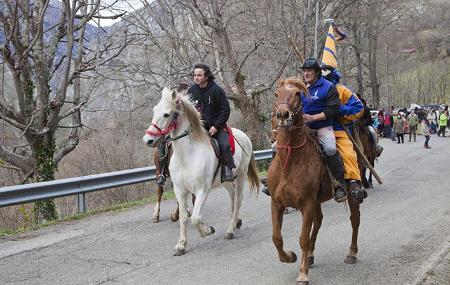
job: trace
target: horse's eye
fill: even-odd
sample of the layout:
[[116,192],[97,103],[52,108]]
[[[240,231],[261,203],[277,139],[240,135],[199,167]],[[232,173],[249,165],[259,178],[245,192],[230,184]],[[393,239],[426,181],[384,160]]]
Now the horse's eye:
[[168,113],[165,113],[163,116],[166,118],[170,116]]

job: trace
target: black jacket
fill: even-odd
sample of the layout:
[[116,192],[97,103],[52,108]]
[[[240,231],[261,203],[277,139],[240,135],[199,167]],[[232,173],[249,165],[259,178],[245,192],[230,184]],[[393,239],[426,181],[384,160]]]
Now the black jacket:
[[225,126],[230,115],[230,108],[229,103],[224,90],[212,80],[208,80],[208,84],[205,88],[201,88],[196,84],[192,85],[188,90],[188,94],[190,94],[191,98],[194,102],[197,108],[201,112],[204,125],[205,129],[210,130],[208,129],[212,126],[219,130]]

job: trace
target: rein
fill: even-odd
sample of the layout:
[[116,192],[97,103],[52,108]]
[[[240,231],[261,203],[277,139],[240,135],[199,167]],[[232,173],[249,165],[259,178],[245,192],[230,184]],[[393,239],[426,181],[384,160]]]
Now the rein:
[[174,137],[176,138],[169,137],[167,141],[170,142],[175,141],[184,137],[188,135],[189,135],[190,131],[190,129],[186,129],[181,135]]
[[[284,163],[283,168],[285,171],[287,168],[288,162],[292,152],[292,149],[300,149],[306,144],[307,138],[305,135],[304,141],[300,144],[296,146],[292,146],[290,145],[291,141],[291,136],[288,135],[288,143],[284,145],[277,145],[277,149],[287,149],[287,157]],[[294,127],[297,128],[304,128],[302,127]]]

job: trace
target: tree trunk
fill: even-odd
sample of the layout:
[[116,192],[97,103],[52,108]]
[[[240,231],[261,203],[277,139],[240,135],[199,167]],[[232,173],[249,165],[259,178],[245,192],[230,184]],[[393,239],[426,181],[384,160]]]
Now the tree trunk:
[[[57,166],[53,159],[55,151],[55,147],[54,138],[53,134],[46,134],[46,135],[38,137],[33,147],[35,156],[36,166],[35,178],[35,182],[51,181],[55,179],[55,171]],[[54,220],[58,218],[55,204],[53,199],[49,199],[47,200],[39,201],[34,204],[34,210],[33,208],[36,223],[41,223],[44,221]]]
[[364,94],[363,73],[363,63],[361,55],[361,36],[360,32],[359,25],[354,25],[352,28],[354,42],[353,44],[353,48],[355,55],[356,64],[357,70],[356,78],[357,84],[357,93],[359,93],[363,99],[364,98]]
[[373,105],[376,109],[380,108],[380,97],[379,88],[380,86],[377,75],[377,38],[378,36],[376,32],[372,28],[369,33],[369,68],[370,80],[370,84],[372,91]]

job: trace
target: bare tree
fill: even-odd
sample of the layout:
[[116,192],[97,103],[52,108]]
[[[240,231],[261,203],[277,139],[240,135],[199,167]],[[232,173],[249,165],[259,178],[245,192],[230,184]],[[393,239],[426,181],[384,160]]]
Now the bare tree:
[[[62,2],[46,0],[19,0],[15,1],[0,1],[0,23],[4,40],[0,48],[2,60],[6,65],[12,79],[13,91],[5,96],[10,99],[0,101],[0,118],[18,131],[18,142],[23,137],[27,151],[22,155],[15,152],[11,146],[0,145],[0,158],[8,163],[17,167],[22,171],[24,182],[33,176],[36,181],[46,181],[54,179],[54,175],[60,161],[77,146],[79,132],[83,124],[81,120],[81,111],[88,101],[88,94],[82,94],[81,79],[93,76],[98,67],[107,63],[121,52],[129,41],[125,39],[121,41],[107,42],[97,45],[92,52],[88,47],[87,30],[94,28],[87,22],[100,18],[99,11],[103,8],[99,0],[63,0]],[[56,211],[52,200],[35,204],[36,213],[46,220],[56,218]],[[121,15],[109,16],[116,17]]]

